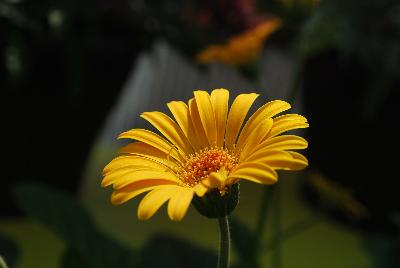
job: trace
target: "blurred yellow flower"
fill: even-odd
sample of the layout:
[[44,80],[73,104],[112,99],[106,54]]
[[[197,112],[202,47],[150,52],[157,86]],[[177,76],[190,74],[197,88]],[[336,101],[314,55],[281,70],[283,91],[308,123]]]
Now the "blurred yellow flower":
[[255,27],[229,39],[227,43],[223,45],[212,45],[204,49],[204,50],[197,54],[196,58],[199,63],[205,64],[217,61],[227,64],[234,65],[242,65],[253,61],[258,58],[261,53],[265,40],[281,26],[281,20],[277,18],[267,20],[259,24]]
[[222,197],[226,189],[240,180],[246,180],[262,184],[274,184],[278,177],[276,170],[300,170],[308,165],[307,159],[295,150],[307,148],[307,140],[298,136],[281,134],[290,130],[309,127],[306,118],[297,114],[276,115],[291,108],[289,104],[281,100],[277,100],[266,103],[250,116],[246,123],[242,126],[249,110],[258,95],[254,93],[237,95],[228,111],[229,91],[225,89],[216,89],[209,93],[205,91],[194,91],[194,97],[186,103],[182,101],[171,101],[167,105],[174,119],[161,112],[155,111],[142,113],[141,117],[155,127],[164,137],[145,129],[133,129],[119,135],[119,138],[137,140],[120,149],[120,154],[104,168],[102,187],[113,185],[114,191],[111,198],[112,204],[121,204],[145,192],[149,192],[141,201],[138,208],[138,218],[144,220],[149,219],[165,202],[169,201],[167,210],[170,219],[178,221],[183,218],[194,196],[201,197],[211,191],[217,190]]
[[325,176],[322,173],[314,171],[309,174],[309,182],[310,184],[321,196],[337,206],[343,209],[347,214],[353,218],[364,218],[368,215],[368,211],[366,207],[359,201],[355,198],[351,190],[340,185],[330,180]]

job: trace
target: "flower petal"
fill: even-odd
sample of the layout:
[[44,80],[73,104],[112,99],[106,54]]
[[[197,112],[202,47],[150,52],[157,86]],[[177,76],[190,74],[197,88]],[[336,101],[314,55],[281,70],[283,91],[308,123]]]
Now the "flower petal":
[[164,185],[173,185],[175,184],[170,181],[166,180],[142,180],[144,181],[139,181],[128,185],[120,189],[114,191],[111,198],[111,202],[115,205],[118,205],[124,203],[133,198],[143,193],[160,187]]
[[139,204],[137,213],[140,220],[146,220],[153,216],[156,211],[167,201],[179,191],[181,187],[177,186],[173,186],[167,185],[169,186],[163,186],[153,190],[144,197]]
[[134,156],[139,156],[145,158],[164,165],[168,167],[173,170],[180,164],[181,164],[180,160],[178,161],[174,161],[174,159],[169,157],[169,155],[159,150],[152,146],[142,142],[133,142],[121,148],[119,151],[120,154],[126,154]]
[[198,108],[196,101],[193,98],[189,100],[189,108],[190,114],[194,129],[195,132],[198,140],[201,147],[204,148],[209,146],[208,140],[204,129],[202,125]]
[[187,211],[191,203],[194,194],[193,189],[182,187],[180,187],[179,191],[177,191],[175,195],[170,199],[167,210],[168,212],[169,218],[174,221],[179,221],[183,218]]
[[194,149],[196,151],[200,149],[201,147],[198,141],[193,125],[190,115],[189,108],[184,102],[180,101],[172,101],[167,104],[167,105],[174,117],[180,127],[187,138]]
[[265,149],[263,150],[254,152],[253,154],[246,159],[246,161],[253,162],[259,162],[267,165],[274,169],[288,169],[293,165],[294,161],[294,159],[291,154],[285,151],[273,150]]
[[243,179],[251,181],[262,184],[272,184],[277,182],[277,173],[272,168],[267,165],[257,162],[246,162],[237,166],[237,168],[229,175],[228,179]]
[[210,96],[206,91],[202,91],[198,90],[199,91],[194,91],[195,100],[197,105],[201,121],[202,124],[208,140],[209,145],[212,146],[216,146],[217,142],[217,132],[215,118]]
[[177,124],[168,116],[161,112],[155,111],[153,112],[145,112],[141,114],[141,117],[149,122],[156,128],[172,143],[177,146],[180,150],[186,154],[189,154],[193,153],[193,149],[183,132]]
[[225,148],[232,149],[238,135],[243,122],[251,106],[255,100],[259,95],[254,93],[248,94],[241,94],[237,96],[232,105],[229,112],[227,121],[225,137]]
[[114,189],[119,189],[125,186],[138,181],[145,180],[149,180],[153,179],[156,180],[160,179],[167,180],[177,183],[181,183],[179,179],[177,178],[175,174],[169,172],[153,170],[145,169],[141,170],[132,170],[132,171],[125,174],[122,174],[120,178],[119,179],[114,181]]
[[196,184],[193,188],[193,189],[197,196],[201,197],[205,195],[207,193],[208,189],[207,187],[200,183]]
[[212,189],[213,188],[217,188],[221,186],[225,185],[228,174],[224,168],[223,168],[219,170],[220,171],[210,173],[208,177],[204,179],[201,183],[207,187]]
[[259,123],[259,124],[248,137],[248,139],[243,148],[239,147],[239,144],[236,148],[240,153],[240,159],[245,159],[249,153],[253,151],[256,146],[260,144],[263,139],[268,133],[269,132],[273,125],[273,121],[271,118],[267,118]]
[[216,89],[211,92],[211,101],[214,112],[216,124],[217,136],[217,146],[219,147],[223,147],[224,145],[225,130],[226,126],[228,110],[229,92],[228,90],[224,89]]
[[306,118],[300,115],[294,114],[288,114],[278,117],[274,118],[274,124],[270,132],[265,138],[265,139],[276,136],[282,133],[292,130],[302,128],[306,128],[309,126]]
[[308,147],[308,143],[304,138],[294,135],[279,135],[281,136],[276,136],[268,139],[263,142],[258,146],[261,148],[267,148],[275,150],[291,150],[304,149]]
[[103,170],[103,174],[104,176],[119,169],[123,168],[127,168],[131,166],[135,166],[134,167],[138,166],[152,168],[160,170],[166,170],[166,166],[165,166],[160,163],[138,156],[127,155],[123,155],[115,158],[108,164],[107,164]]
[[135,172],[141,170],[151,170],[151,169],[143,167],[144,166],[134,166],[136,167],[121,168],[117,170],[113,171],[109,173],[104,176],[102,181],[101,184],[102,187],[106,187],[112,184],[113,184],[123,176],[124,176],[132,172]]
[[266,118],[269,118],[274,116],[282,112],[291,108],[290,104],[284,101],[279,100],[275,100],[265,104],[256,111],[249,119],[243,128],[240,135],[237,144],[238,148],[239,147],[243,146],[243,143],[245,143],[248,137],[252,132],[259,124],[260,122]]
[[305,157],[301,154],[296,152],[290,151],[287,152],[290,153],[294,159],[293,163],[290,167],[289,169],[292,170],[301,170],[307,167],[308,165],[308,161],[306,157]]
[[143,142],[133,142],[119,149],[119,153],[122,154],[148,155],[153,156],[160,158],[166,158],[168,154],[160,150],[155,147],[150,145]]
[[156,148],[157,149],[167,154],[168,155],[170,155],[181,162],[183,161],[183,157],[179,154],[178,150],[171,144],[160,136],[148,130],[142,129],[133,129],[126,132],[121,133],[118,138],[127,138],[137,140],[145,143]]

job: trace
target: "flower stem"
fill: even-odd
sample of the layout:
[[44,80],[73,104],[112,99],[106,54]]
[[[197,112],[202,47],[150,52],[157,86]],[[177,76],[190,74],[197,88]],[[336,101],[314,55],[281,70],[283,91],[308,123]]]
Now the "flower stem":
[[218,268],[227,268],[229,267],[230,259],[230,236],[229,223],[228,216],[218,218],[218,220],[220,231],[220,244],[218,260]]

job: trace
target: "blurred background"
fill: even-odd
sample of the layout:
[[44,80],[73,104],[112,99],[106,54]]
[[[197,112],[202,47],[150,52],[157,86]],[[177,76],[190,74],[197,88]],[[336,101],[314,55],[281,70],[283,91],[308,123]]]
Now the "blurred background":
[[5,155],[1,182],[4,190],[0,197],[0,254],[10,267],[214,267],[219,232],[216,223],[201,216],[192,207],[182,223],[168,221],[164,209],[148,222],[139,222],[136,217],[137,199],[116,208],[109,203],[110,189],[100,188],[102,167],[113,158],[121,144],[114,139],[121,131],[144,125],[138,116],[142,111],[165,110],[166,101],[187,100],[195,89],[229,88],[232,96],[246,92],[261,93],[258,105],[272,99],[283,99],[293,104],[293,111],[307,116],[311,127],[304,133],[310,144],[307,154],[311,166],[299,174],[281,174],[278,185],[266,187],[242,183],[240,203],[233,214],[233,267],[349,267],[400,267],[400,203],[398,165],[399,144],[397,134],[400,75],[400,2],[393,0],[259,0],[170,0],[86,0],[0,0],[0,81]]

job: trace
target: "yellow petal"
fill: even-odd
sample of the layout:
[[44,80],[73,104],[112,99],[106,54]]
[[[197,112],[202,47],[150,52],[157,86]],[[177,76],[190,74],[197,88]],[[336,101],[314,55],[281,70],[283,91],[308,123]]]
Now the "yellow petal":
[[193,98],[189,100],[189,110],[195,133],[196,133],[197,139],[201,147],[204,148],[209,146],[208,140],[204,129],[202,125],[196,101]]
[[225,89],[216,89],[211,92],[211,101],[214,112],[216,124],[217,138],[217,146],[219,147],[223,147],[224,145],[224,140],[226,124],[227,119],[228,107],[229,95],[229,91]]
[[224,168],[223,168],[219,170],[220,171],[210,173],[208,177],[201,182],[204,185],[209,188],[217,188],[225,185],[226,181],[228,175]]
[[213,108],[211,103],[210,96],[206,91],[202,91],[198,90],[199,91],[194,91],[195,100],[197,105],[202,125],[206,134],[208,141],[209,145],[212,146],[216,146],[217,142],[217,132],[216,125]]
[[123,176],[131,172],[144,169],[146,168],[140,167],[129,168],[131,167],[127,168],[123,168],[113,171],[115,172],[109,173],[105,176],[104,176],[102,181],[101,184],[102,187],[106,187],[110,185],[115,183],[115,181],[119,179]]
[[259,151],[255,152],[250,156],[246,159],[246,161],[253,162],[257,162],[265,164],[274,169],[288,169],[293,165],[294,161],[294,159],[291,154],[285,151],[273,150],[266,149]]
[[276,136],[282,133],[292,130],[302,128],[306,128],[309,126],[306,118],[300,115],[294,114],[288,114],[286,115],[274,118],[274,124],[270,132],[265,138],[265,139]]
[[161,151],[150,145],[146,144],[142,142],[134,142],[125,146],[119,150],[119,153],[124,154],[128,154],[134,156],[138,156],[149,159],[153,161],[161,164],[173,170],[177,168],[177,166],[181,163],[179,159],[179,161],[173,161],[177,159],[175,159],[164,152]]
[[256,111],[249,119],[243,128],[239,137],[237,144],[238,147],[242,147],[243,145],[246,141],[248,137],[259,124],[260,122],[266,118],[269,118],[274,116],[282,112],[291,108],[290,104],[286,102],[279,100],[274,100],[276,101],[272,101],[265,104]]
[[127,138],[137,140],[145,143],[156,148],[157,149],[167,154],[168,155],[170,155],[181,162],[183,162],[183,157],[179,154],[177,149],[171,144],[160,136],[148,130],[142,129],[133,129],[126,132],[120,134],[118,138]]
[[201,148],[196,135],[190,115],[189,109],[185,102],[179,101],[172,101],[167,104],[167,105],[174,117],[180,127],[187,138],[194,149],[196,151],[200,149]]
[[129,184],[142,180],[160,179],[167,180],[172,181],[170,182],[180,183],[180,181],[176,176],[176,175],[169,172],[160,171],[154,170],[142,169],[144,170],[132,170],[131,172],[121,175],[121,177],[117,180],[115,180],[113,185],[115,189],[119,189]]
[[103,170],[103,175],[106,175],[112,172],[121,168],[124,168],[132,166],[139,166],[157,169],[160,170],[166,170],[166,166],[163,165],[150,159],[147,159],[139,156],[123,155],[115,158],[108,164],[107,164]]
[[291,150],[304,149],[308,147],[308,143],[304,138],[294,135],[279,135],[281,136],[276,136],[268,139],[263,142],[256,147],[263,148],[268,148],[274,150]]
[[183,218],[187,211],[191,203],[193,196],[193,189],[181,187],[176,193],[169,201],[167,210],[168,212],[169,218],[174,221],[179,221]]
[[177,146],[180,150],[186,154],[190,154],[193,153],[193,149],[183,132],[180,128],[170,117],[165,114],[161,112],[153,111],[155,112],[144,112],[140,116],[149,122],[156,128],[172,143]]
[[163,186],[153,190],[144,197],[139,204],[137,213],[140,220],[146,220],[153,216],[156,211],[167,201],[179,191],[180,186],[171,186]]
[[308,161],[306,157],[305,157],[301,154],[296,152],[290,151],[287,152],[290,153],[294,159],[293,163],[290,167],[289,169],[292,170],[301,170],[307,167],[308,165]]
[[151,187],[147,187],[136,190],[129,193],[125,192],[121,193],[119,193],[116,191],[113,192],[111,198],[111,203],[115,205],[119,205],[124,203],[137,196],[145,192],[147,192],[160,187],[161,186],[149,186]]
[[208,189],[207,187],[200,183],[198,184],[196,184],[193,188],[193,189],[197,196],[201,197],[205,195],[207,193]]
[[237,166],[237,167],[229,176],[229,178],[245,179],[251,181],[262,184],[274,184],[277,180],[277,173],[272,168],[267,165],[261,163],[255,162],[246,162]]
[[256,146],[260,144],[264,137],[267,135],[271,128],[273,124],[273,120],[271,118],[267,118],[259,123],[259,124],[253,131],[249,136],[247,141],[244,146],[244,148],[239,147],[239,144],[236,148],[240,153],[240,160],[245,158],[253,151]]
[[147,155],[154,156],[159,158],[163,158],[167,157],[167,153],[164,152],[150,145],[143,142],[133,142],[121,148],[117,151],[121,154],[128,154],[143,155]]
[[251,106],[255,100],[259,95],[254,93],[248,94],[241,94],[237,96],[232,105],[229,112],[227,121],[225,137],[225,148],[232,149],[238,135],[243,122]]
[[144,181],[139,181],[128,185],[120,189],[114,191],[111,198],[111,202],[116,205],[122,204],[131,199],[142,193],[158,188],[161,186],[175,184],[170,181],[166,180],[142,180]]

